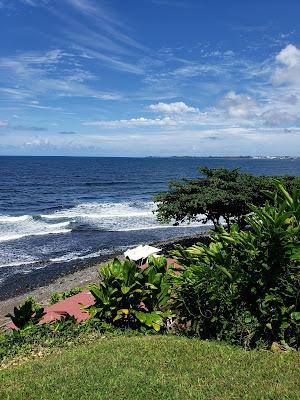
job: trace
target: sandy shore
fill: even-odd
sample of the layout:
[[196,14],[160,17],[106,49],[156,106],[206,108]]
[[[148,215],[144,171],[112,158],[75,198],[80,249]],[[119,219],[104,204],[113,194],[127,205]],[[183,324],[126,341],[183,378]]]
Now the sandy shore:
[[[41,304],[47,306],[51,295],[55,292],[60,292],[68,290],[75,287],[84,287],[91,283],[97,281],[99,267],[103,264],[107,263],[108,260],[117,257],[121,258],[123,254],[117,253],[107,257],[93,265],[87,265],[74,272],[65,275],[47,283],[47,284],[36,288],[13,297],[0,301],[0,327],[4,325],[9,320],[4,316],[8,313],[12,312],[14,307],[15,306],[23,302],[28,295],[32,296]],[[199,241],[206,242],[209,240],[207,234],[198,234],[200,235],[195,235],[165,242],[157,242],[151,244],[162,249],[162,253],[166,254],[173,248],[175,244],[180,244],[184,246],[189,246]]]

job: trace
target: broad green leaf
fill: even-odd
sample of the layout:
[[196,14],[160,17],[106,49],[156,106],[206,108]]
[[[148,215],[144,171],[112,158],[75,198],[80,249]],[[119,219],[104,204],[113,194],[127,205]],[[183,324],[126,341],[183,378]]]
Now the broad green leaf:
[[159,324],[153,323],[152,325],[156,332],[157,330],[157,332],[160,331],[161,327]]

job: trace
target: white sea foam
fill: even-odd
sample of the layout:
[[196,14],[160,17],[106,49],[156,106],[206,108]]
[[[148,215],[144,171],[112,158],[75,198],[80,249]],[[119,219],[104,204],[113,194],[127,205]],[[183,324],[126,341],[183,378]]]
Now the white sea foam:
[[[81,260],[94,258],[105,255],[110,254],[111,254],[112,250],[110,249],[102,249],[100,250],[95,252],[82,255],[82,254],[74,252],[61,256],[53,258],[50,259],[51,262],[55,263],[72,261],[77,260]],[[119,246],[118,249],[120,252],[124,250],[124,251],[129,247],[127,246]]]
[[59,257],[51,258],[50,261],[54,263],[65,262],[77,260],[87,259],[101,256],[102,255],[106,253],[102,250],[94,253],[93,253],[82,255],[78,253],[70,253]]
[[[37,217],[26,215],[17,217],[13,216],[0,216],[0,242],[14,240],[30,236],[39,236],[53,234],[67,233],[77,228],[81,230],[110,231],[126,231],[149,230],[169,228],[175,228],[171,225],[162,225],[158,223],[154,214],[155,204],[150,201],[137,201],[129,202],[109,203],[83,203],[69,209],[56,211],[50,214],[44,214]],[[184,225],[191,227],[192,225]]]
[[41,262],[41,260],[33,260],[31,261],[20,261],[9,263],[5,263],[0,266],[0,268],[11,267],[15,267],[27,265],[32,265],[37,264]]
[[[27,266],[31,265],[35,270],[45,268],[45,265],[50,263],[60,263],[81,260],[89,259],[99,257],[105,255],[111,254],[113,250],[105,248],[107,249],[102,249],[98,251],[86,254],[83,254],[79,252],[70,252],[60,256],[51,258],[46,260],[46,264],[44,263],[42,259],[33,259],[35,258],[29,259],[19,260],[12,262],[1,264],[0,268],[10,267]],[[118,249],[121,252],[126,250],[129,246],[119,246]],[[23,273],[23,268],[22,271]]]
[[35,232],[31,232],[20,234],[0,234],[0,242],[10,241],[22,238],[29,236],[40,236],[52,234],[56,234],[67,233],[73,231],[70,229],[55,229],[57,230],[47,231]]
[[120,229],[120,230],[125,231],[133,231],[144,230],[171,229],[175,229],[190,228],[195,227],[204,226],[204,225],[208,227],[213,226],[210,224],[194,223],[189,223],[191,224],[172,225],[169,224],[165,225],[155,224],[157,225],[142,227],[132,227]]
[[147,229],[148,226],[159,225],[156,221],[153,212],[155,206],[153,202],[140,202],[103,203],[84,203],[70,209],[58,211],[52,214],[47,214],[41,215],[42,220],[47,221],[58,221],[62,219],[72,220],[79,225],[88,225],[91,229],[100,230],[118,231],[135,228],[140,229]]
[[14,216],[0,215],[0,223],[9,223],[23,221],[33,218],[30,215]]
[[123,202],[119,203],[84,203],[67,210],[58,211],[52,214],[42,214],[40,218],[47,219],[76,218],[103,219],[107,218],[134,217],[153,216],[152,212],[155,207],[153,202]]
[[67,222],[63,222],[49,225],[49,228],[57,228],[69,226],[72,221],[65,221]]
[[[102,249],[92,253],[84,254],[77,252],[70,252],[60,256],[47,259],[47,263],[58,263],[74,261],[79,260],[89,259],[99,257],[111,253],[112,249]],[[40,260],[32,258],[33,259],[26,260],[26,259],[13,262],[5,263],[0,266],[0,268],[11,267],[25,266],[30,265],[34,266],[34,270],[41,269],[45,267],[45,265],[41,259]],[[127,246],[121,246],[117,248],[122,251],[127,249]],[[39,266],[36,264],[42,264]]]
[[21,217],[8,217],[0,219],[0,242],[12,241],[23,238],[29,236],[40,236],[52,234],[56,234],[67,233],[71,231],[71,229],[67,229],[71,221],[60,222],[55,224],[53,223],[49,224],[41,220],[37,220],[32,217],[28,216],[23,216]]

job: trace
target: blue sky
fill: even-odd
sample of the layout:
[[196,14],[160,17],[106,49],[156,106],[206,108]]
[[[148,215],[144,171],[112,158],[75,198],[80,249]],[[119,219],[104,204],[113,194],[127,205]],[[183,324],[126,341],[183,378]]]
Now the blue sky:
[[79,155],[104,156],[189,155],[300,155],[300,2],[296,0],[254,0],[250,1],[226,0],[110,0],[0,0],[0,155]]

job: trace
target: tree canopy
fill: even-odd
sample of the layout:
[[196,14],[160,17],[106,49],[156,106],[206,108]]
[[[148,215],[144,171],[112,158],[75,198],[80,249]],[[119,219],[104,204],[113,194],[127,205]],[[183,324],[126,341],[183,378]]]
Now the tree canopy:
[[243,173],[238,169],[231,170],[224,168],[211,169],[203,166],[199,171],[201,175],[199,178],[191,180],[185,179],[178,181],[173,181],[169,183],[169,191],[161,193],[155,196],[155,201],[157,205],[156,216],[161,223],[172,222],[176,225],[183,222],[190,221],[198,221],[204,223],[212,222],[215,227],[224,222],[225,222],[229,228],[232,223],[236,223],[243,228],[245,224],[244,218],[250,211],[249,205],[262,206],[268,198],[264,192],[265,190],[274,191],[274,183],[279,181],[285,184],[288,190],[292,191],[296,188],[300,188],[300,177],[286,176],[255,176],[247,173]]

